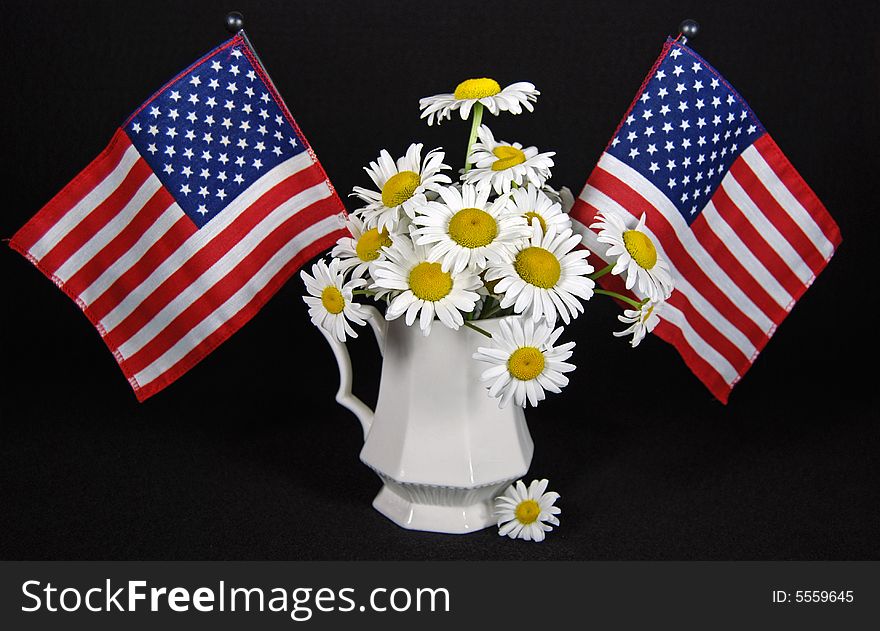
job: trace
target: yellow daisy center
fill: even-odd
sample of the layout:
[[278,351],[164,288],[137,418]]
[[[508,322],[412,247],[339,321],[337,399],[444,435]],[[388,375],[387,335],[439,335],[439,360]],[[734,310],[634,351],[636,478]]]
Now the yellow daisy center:
[[545,364],[545,359],[543,353],[538,349],[534,347],[521,347],[512,353],[508,360],[508,372],[515,378],[522,381],[529,381],[536,378],[543,371]]
[[533,219],[537,219],[542,230],[542,233],[546,233],[547,228],[546,223],[544,219],[541,215],[534,211],[530,211],[523,215],[526,219],[530,227]]
[[625,248],[639,266],[645,269],[652,269],[657,261],[657,251],[652,241],[645,233],[635,230],[626,230],[622,236]]
[[421,182],[419,174],[412,171],[401,171],[388,179],[382,189],[382,204],[388,208],[393,208],[402,204],[412,197]]
[[392,241],[389,236],[386,230],[379,231],[377,227],[364,232],[358,240],[356,246],[356,253],[359,259],[367,262],[376,260],[379,255],[379,251],[381,247],[387,247],[392,245]]
[[534,500],[529,499],[519,503],[515,510],[516,519],[522,524],[526,525],[534,523],[538,518],[540,514],[540,505]]
[[439,301],[451,292],[453,285],[452,277],[450,273],[442,271],[440,263],[432,262],[421,262],[411,270],[408,280],[410,289],[417,298],[432,302]]
[[460,83],[456,88],[454,92],[454,96],[457,100],[478,99],[495,95],[501,92],[501,88],[497,81],[489,78],[477,78],[466,80]]
[[479,248],[492,243],[498,233],[498,225],[494,218],[486,211],[476,208],[466,208],[457,212],[450,220],[448,227],[448,233],[453,240],[460,245],[467,248]]
[[492,152],[498,159],[491,166],[492,171],[501,171],[523,163],[527,160],[523,151],[512,146],[502,146],[495,147]]
[[331,285],[324,288],[321,295],[321,300],[324,307],[328,312],[335,315],[341,313],[345,306],[345,299],[340,291],[337,287]]
[[554,288],[561,275],[561,267],[559,261],[554,254],[543,248],[533,246],[520,251],[516,256],[514,263],[514,268],[521,278],[531,285],[546,289]]

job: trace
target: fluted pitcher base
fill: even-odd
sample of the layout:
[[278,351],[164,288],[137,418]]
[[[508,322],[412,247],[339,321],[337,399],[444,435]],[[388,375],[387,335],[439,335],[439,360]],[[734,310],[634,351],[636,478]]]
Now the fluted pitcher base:
[[385,484],[373,502],[373,507],[387,518],[403,528],[451,534],[463,534],[477,531],[495,525],[494,501],[514,479],[500,481],[494,484],[471,488],[449,487],[398,483],[382,475]]

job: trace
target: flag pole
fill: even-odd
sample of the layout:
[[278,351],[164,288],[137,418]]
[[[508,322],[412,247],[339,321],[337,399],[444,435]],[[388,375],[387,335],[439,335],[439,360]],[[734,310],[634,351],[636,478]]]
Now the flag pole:
[[679,26],[679,38],[681,45],[686,45],[689,38],[695,37],[699,34],[700,26],[696,20],[690,19],[684,19]]
[[245,43],[253,54],[257,62],[260,66],[264,76],[268,81],[277,94],[277,89],[273,82],[255,48],[244,30],[244,18],[241,12],[237,11],[231,11],[225,17],[225,27],[228,32],[235,35],[236,34],[240,35]]

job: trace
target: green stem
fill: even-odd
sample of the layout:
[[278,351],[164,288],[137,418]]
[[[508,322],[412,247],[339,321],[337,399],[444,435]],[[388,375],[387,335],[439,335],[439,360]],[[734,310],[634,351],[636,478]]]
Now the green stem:
[[474,105],[472,112],[472,125],[468,142],[465,163],[464,172],[467,173],[471,167],[470,160],[471,150],[477,135],[477,131],[480,126],[482,118],[484,106],[479,102]]
[[368,290],[362,289],[353,289],[352,292],[353,295],[358,295],[375,296],[376,292]]
[[481,334],[487,337],[492,338],[492,334],[485,330],[473,324],[469,321],[464,321],[464,325]]
[[609,273],[613,269],[614,265],[613,263],[608,265],[600,270],[591,274],[587,277],[593,280],[596,280]]
[[601,289],[594,289],[594,293],[611,297],[617,299],[626,303],[632,306],[636,309],[641,309],[644,303],[638,302],[628,297],[615,292],[605,290]]

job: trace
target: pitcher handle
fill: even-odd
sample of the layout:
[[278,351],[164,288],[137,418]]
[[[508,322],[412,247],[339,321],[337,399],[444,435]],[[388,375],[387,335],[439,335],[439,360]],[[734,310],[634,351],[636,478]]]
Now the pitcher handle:
[[[331,347],[337,362],[340,376],[340,382],[335,399],[340,404],[352,412],[361,423],[365,440],[369,433],[375,412],[356,396],[352,392],[353,375],[350,357],[346,344],[338,340],[322,327],[318,327]],[[362,309],[366,312],[366,319],[373,332],[379,347],[380,353],[384,354],[384,344],[386,320],[376,308],[369,305],[362,305]]]

